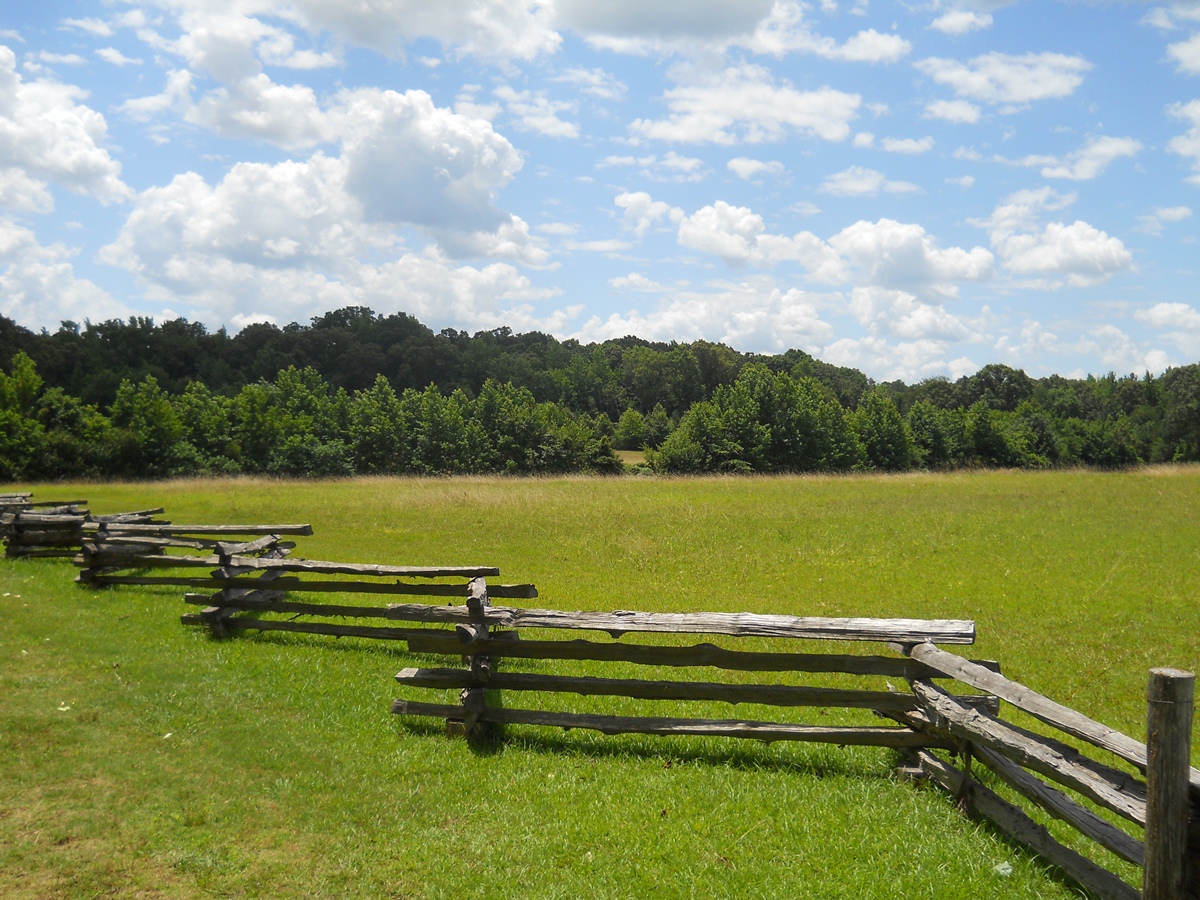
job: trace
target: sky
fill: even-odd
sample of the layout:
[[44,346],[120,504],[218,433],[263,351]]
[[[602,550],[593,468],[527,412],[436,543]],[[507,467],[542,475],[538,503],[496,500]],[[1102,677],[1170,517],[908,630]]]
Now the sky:
[[0,7],[0,313],[31,329],[138,316],[187,319],[234,332],[252,322],[296,323],[348,305],[411,314],[434,329],[538,331],[587,342],[632,335],[659,341],[707,339],[757,353],[798,349],[881,380],[963,376],[996,361],[1037,375],[1140,374],[1200,361],[1200,3],[815,0],[243,0],[15,0]]

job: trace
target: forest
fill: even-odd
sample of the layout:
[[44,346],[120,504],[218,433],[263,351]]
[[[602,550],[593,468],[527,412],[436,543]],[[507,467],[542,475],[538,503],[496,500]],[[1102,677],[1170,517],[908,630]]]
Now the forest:
[[775,355],[744,353],[713,342],[657,343],[631,337],[589,345],[536,332],[432,330],[407,314],[382,315],[356,306],[327,313],[304,325],[253,324],[233,335],[181,319],[160,323],[141,317],[97,323],[63,322],[57,331],[34,332],[0,315],[0,479],[137,478],[246,472],[291,476],[394,474],[620,472],[625,468],[613,450],[646,450],[644,469],[667,473],[852,471],[1085,465],[1108,468],[1200,459],[1200,363],[1172,368],[1161,374],[1031,378],[1021,370],[994,363],[954,382],[940,376],[915,383],[875,382],[858,370],[830,365],[796,349]]

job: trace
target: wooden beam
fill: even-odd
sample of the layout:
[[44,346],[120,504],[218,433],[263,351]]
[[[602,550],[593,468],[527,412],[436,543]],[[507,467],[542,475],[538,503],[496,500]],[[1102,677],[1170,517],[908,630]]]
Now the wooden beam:
[[[1140,900],[1140,893],[1114,874],[1055,840],[1043,826],[1033,821],[1023,812],[978,782],[970,782],[969,798],[971,810],[986,819],[1015,842],[1027,848],[1056,866],[1093,895],[1108,900]],[[918,761],[924,773],[955,797],[964,795],[964,773],[925,752],[918,752]]]
[[394,566],[300,559],[275,560],[249,557],[234,557],[229,564],[240,568],[270,570],[300,573],[362,575],[381,577],[419,577],[423,578],[456,577],[473,578],[483,576],[499,576],[500,570],[495,567],[471,566],[462,567],[444,566]]
[[[165,509],[161,507],[150,509],[102,515],[92,515],[91,518],[94,522],[119,524],[134,519],[147,518],[156,515],[164,513]],[[171,524],[169,523],[138,523],[134,522],[133,524]]]
[[[109,523],[103,525],[104,530],[110,534],[137,535],[156,535],[160,536],[209,534],[220,535],[258,535],[269,534],[310,536],[313,532],[311,524],[261,525],[222,525],[148,524]],[[85,531],[98,531],[102,524],[90,522],[83,525]]]
[[224,559],[235,555],[242,556],[256,554],[272,548],[280,539],[280,535],[274,534],[266,534],[251,542],[219,542],[216,546],[216,555]]
[[1051,815],[1061,820],[1126,861],[1140,867],[1145,863],[1145,844],[1103,819],[1062,792],[1037,779],[1003,756],[977,743],[972,748],[974,757],[994,772],[1004,781],[1024,796],[1040,806]]
[[[412,629],[333,624],[324,622],[284,621],[253,619],[236,616],[232,616],[223,622],[227,630],[279,631],[293,633],[307,633],[338,637],[358,637],[374,639],[406,641],[411,635]],[[460,717],[462,708],[454,707]]]
[[944,691],[928,682],[917,680],[912,683],[914,693],[921,701],[935,728],[944,728],[956,736],[987,747],[1063,785],[1078,791],[1103,806],[1140,825],[1146,822],[1146,796],[1127,781],[1116,783],[1100,765],[1061,745],[1034,735],[965,707]]
[[[305,616],[387,619],[387,608],[379,607],[354,606],[335,604],[317,604],[280,600],[262,602],[247,596],[223,597],[218,593],[216,601],[211,600],[211,595],[203,594],[185,594],[185,602],[199,605],[207,605],[211,602],[238,611],[262,610],[282,614]],[[271,580],[265,583],[273,594],[278,591],[278,580]],[[200,600],[195,598],[205,598],[202,604]]]
[[[466,598],[467,584],[374,583],[345,581],[315,582],[292,577],[278,577],[271,582],[276,589],[292,592],[409,595]],[[217,578],[193,578],[169,576],[133,576],[92,574],[84,569],[75,580],[100,586],[109,585],[164,585],[217,590],[247,587],[254,585],[254,580],[241,577]],[[493,596],[518,599],[536,596],[536,588],[532,585],[489,585],[489,593]],[[460,618],[422,618],[392,614],[391,618],[425,621],[458,622]],[[422,604],[413,604],[410,608],[420,610],[443,610],[449,607],[433,607]],[[72,550],[64,555],[74,555]],[[460,610],[466,607],[453,607]]]
[[[778,637],[807,639],[894,642],[901,635],[942,635],[941,640],[947,643],[970,643],[974,641],[975,627],[973,622],[960,620],[932,620],[806,617],[741,613],[657,613],[628,611],[602,612],[580,612],[504,607],[491,607],[486,612],[486,624],[500,627],[570,629],[602,631],[617,636],[632,632],[720,634],[743,637]],[[465,609],[447,608],[448,621],[466,621]],[[395,618],[407,618],[410,612],[397,605]]]
[[93,552],[85,550],[77,555],[74,560],[75,565],[82,568],[108,568],[137,569],[160,568],[211,568],[219,563],[219,559],[214,557],[172,556],[160,553],[152,554],[142,554],[118,552],[103,550]]
[[[450,632],[430,630],[410,642],[410,652],[468,655],[480,654],[493,656],[529,659],[559,659],[628,662],[637,664],[674,667],[707,666],[738,671],[784,671],[870,675],[900,678],[925,678],[944,677],[941,673],[913,660],[881,656],[758,652],[730,650],[708,643],[679,647],[612,642],[608,643],[581,639],[559,640],[480,641],[463,646]],[[980,661],[981,665],[999,667],[994,661]],[[495,596],[497,586],[491,585],[488,592]]]
[[[507,724],[538,725],[568,729],[578,728],[596,730],[606,734],[636,733],[662,735],[711,736],[753,739],[767,742],[792,741],[903,748],[926,747],[947,748],[948,742],[940,738],[920,734],[904,728],[882,727],[828,727],[752,721],[591,715],[502,708],[488,706],[480,713],[480,721]],[[454,705],[394,700],[392,713],[442,718],[462,718],[462,708]]]
[[1186,859],[1187,855],[1189,814],[1188,782],[1195,674],[1167,667],[1151,669],[1147,691],[1148,713],[1148,743],[1146,849],[1143,893],[1145,900],[1183,900],[1187,883]]
[[[1147,749],[1145,745],[1068,707],[1062,705],[1025,686],[979,666],[971,661],[943,650],[928,642],[902,648],[907,655],[944,674],[972,687],[995,695],[1053,727],[1110,752],[1143,770],[1147,764]],[[1200,789],[1200,769],[1190,768],[1189,778],[1193,788]]]
[[818,707],[892,710],[899,711],[915,708],[917,701],[911,694],[801,686],[659,681],[497,672],[482,682],[466,670],[406,668],[396,675],[396,681],[412,686],[443,689],[481,687],[500,690],[537,691],[623,697],[651,700],[714,701],[734,704],[749,703],[786,707]]

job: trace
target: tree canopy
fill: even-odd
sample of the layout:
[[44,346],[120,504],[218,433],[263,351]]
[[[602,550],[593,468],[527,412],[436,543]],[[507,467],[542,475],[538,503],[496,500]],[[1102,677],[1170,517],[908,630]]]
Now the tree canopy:
[[1037,379],[1003,364],[988,364],[970,377],[877,384],[857,370],[829,365],[795,349],[779,355],[748,354],[710,342],[655,343],[631,337],[591,345],[503,328],[471,334],[448,329],[436,334],[413,317],[353,307],[324,314],[307,325],[251,325],[235,336],[180,319],[158,325],[145,318],[80,325],[66,321],[56,332],[33,333],[0,316],[0,479],[94,476],[155,477],[192,473],[260,472],[287,475],[406,473],[618,471],[614,449],[649,449],[650,466],[665,472],[898,471],[915,467],[1090,465],[1116,467],[1149,462],[1200,461],[1200,364],[1174,368],[1161,375]]

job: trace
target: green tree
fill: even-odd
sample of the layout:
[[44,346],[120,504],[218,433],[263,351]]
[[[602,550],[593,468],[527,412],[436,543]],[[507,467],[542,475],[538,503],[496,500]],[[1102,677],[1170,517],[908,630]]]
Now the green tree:
[[244,470],[251,472],[265,472],[276,448],[282,443],[284,436],[280,412],[275,405],[275,388],[271,384],[261,382],[244,386],[234,399],[232,406],[232,433],[239,453],[238,460]]
[[929,400],[923,399],[914,403],[909,411],[907,419],[916,463],[931,468],[945,468],[960,463],[962,452],[962,418],[958,411],[940,408]]
[[523,473],[538,471],[544,464],[548,445],[554,444],[552,435],[557,426],[539,407],[530,391],[510,384],[499,384],[489,379],[469,410],[481,436],[480,449],[475,455],[475,470]]
[[657,447],[661,445],[674,429],[674,423],[661,404],[656,404],[645,419],[646,427],[645,443],[651,447]]
[[420,396],[420,419],[414,447],[413,469],[421,474],[452,474],[472,471],[472,455],[467,422],[464,416],[465,396],[461,391],[456,391],[449,397],[444,397],[435,385],[430,385]]
[[131,478],[162,477],[171,474],[175,467],[175,446],[181,435],[181,427],[168,396],[153,376],[147,376],[136,385],[126,379],[120,384],[111,411],[111,421],[109,466],[114,473]]
[[22,478],[36,468],[36,462],[45,450],[43,426],[33,417],[34,407],[43,383],[31,358],[22,351],[15,353],[8,375],[0,369],[0,480],[14,480]]
[[615,448],[623,450],[637,450],[646,445],[648,433],[645,417],[631,406],[625,410],[617,424],[613,440]]
[[711,400],[694,403],[686,412],[673,432],[662,444],[652,458],[655,468],[663,472],[684,474],[716,471],[722,464],[740,458],[741,447],[728,441],[719,409]]
[[45,431],[42,451],[31,473],[44,478],[97,477],[106,474],[104,451],[109,442],[110,421],[94,407],[68,394],[60,388],[55,387],[46,391],[37,402],[36,419]]
[[788,471],[847,471],[859,465],[862,455],[862,448],[844,409],[830,388],[813,378],[804,376],[798,378],[784,374],[769,377],[759,363],[744,367],[741,377],[752,383],[764,422],[769,426],[771,439],[768,457],[771,469]]
[[1163,455],[1173,461],[1182,462],[1200,461],[1200,363],[1168,369],[1160,379],[1164,405],[1162,436],[1165,448]]
[[891,398],[884,389],[876,388],[863,395],[853,416],[855,429],[862,444],[868,464],[877,469],[885,471],[900,471],[908,469],[912,464],[914,456],[911,436],[904,420]]
[[13,357],[8,375],[0,369],[0,409],[13,411],[25,416],[31,415],[44,383],[39,375],[34,361],[23,351],[18,351]]
[[384,375],[377,375],[373,386],[355,394],[350,411],[349,443],[356,471],[371,474],[396,474],[409,470],[412,458],[411,433],[406,426],[404,411],[400,400]]
[[180,425],[180,442],[176,452],[192,470],[206,474],[237,472],[240,468],[237,460],[241,453],[233,438],[233,399],[213,393],[203,382],[191,381],[183,393],[171,398],[171,403]]
[[1001,364],[988,364],[968,379],[964,399],[967,405],[982,401],[991,409],[1015,411],[1021,402],[1032,397],[1034,390],[1033,382],[1024,371]]

